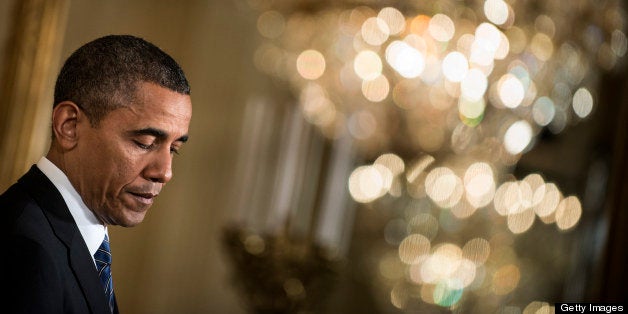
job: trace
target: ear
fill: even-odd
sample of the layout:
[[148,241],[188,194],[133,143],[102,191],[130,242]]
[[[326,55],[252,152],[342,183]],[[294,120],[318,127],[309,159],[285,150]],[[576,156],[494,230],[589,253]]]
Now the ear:
[[52,130],[56,140],[61,147],[66,150],[70,150],[76,146],[78,139],[78,124],[84,120],[84,116],[76,103],[69,101],[63,101],[53,108],[52,117]]

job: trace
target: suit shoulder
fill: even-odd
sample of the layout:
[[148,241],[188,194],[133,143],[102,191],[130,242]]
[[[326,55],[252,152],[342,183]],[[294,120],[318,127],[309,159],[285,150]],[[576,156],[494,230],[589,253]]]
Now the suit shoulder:
[[18,184],[14,184],[7,189],[4,193],[0,194],[0,208],[5,214],[7,210],[8,211],[18,208],[23,208],[27,204],[35,200],[25,191]]
[[0,195],[0,210],[3,214],[3,232],[8,232],[28,207],[32,206],[36,206],[35,200],[25,191],[18,184],[14,184],[8,189]]

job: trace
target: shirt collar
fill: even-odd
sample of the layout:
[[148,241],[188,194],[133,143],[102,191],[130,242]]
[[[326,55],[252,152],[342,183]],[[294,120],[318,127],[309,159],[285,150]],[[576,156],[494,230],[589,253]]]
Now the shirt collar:
[[63,171],[61,171],[58,167],[45,157],[42,157],[37,163],[37,167],[46,175],[61,194],[72,215],[85,242],[93,258],[94,254],[98,249],[107,233],[107,227],[97,219],[93,212],[86,206],[81,197],[71,183]]

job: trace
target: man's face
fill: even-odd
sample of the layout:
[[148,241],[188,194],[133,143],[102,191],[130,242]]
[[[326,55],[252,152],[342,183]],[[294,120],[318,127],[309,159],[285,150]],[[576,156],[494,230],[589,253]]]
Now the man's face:
[[75,169],[73,183],[86,204],[102,222],[113,225],[134,226],[142,222],[147,211],[162,188],[172,177],[172,159],[187,139],[188,129],[192,111],[190,97],[170,90],[154,83],[139,83],[135,100],[131,105],[114,110],[107,114],[94,129],[88,122],[77,126],[81,132],[77,146],[77,155],[73,165],[67,165]]

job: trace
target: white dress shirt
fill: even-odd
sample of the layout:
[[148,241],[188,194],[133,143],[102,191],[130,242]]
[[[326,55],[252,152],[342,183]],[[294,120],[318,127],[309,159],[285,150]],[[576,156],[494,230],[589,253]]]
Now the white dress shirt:
[[73,217],[93,259],[95,253],[100,246],[107,232],[107,227],[97,219],[93,212],[86,206],[81,197],[72,185],[66,175],[55,165],[44,156],[37,163],[37,167],[46,175],[61,194]]

